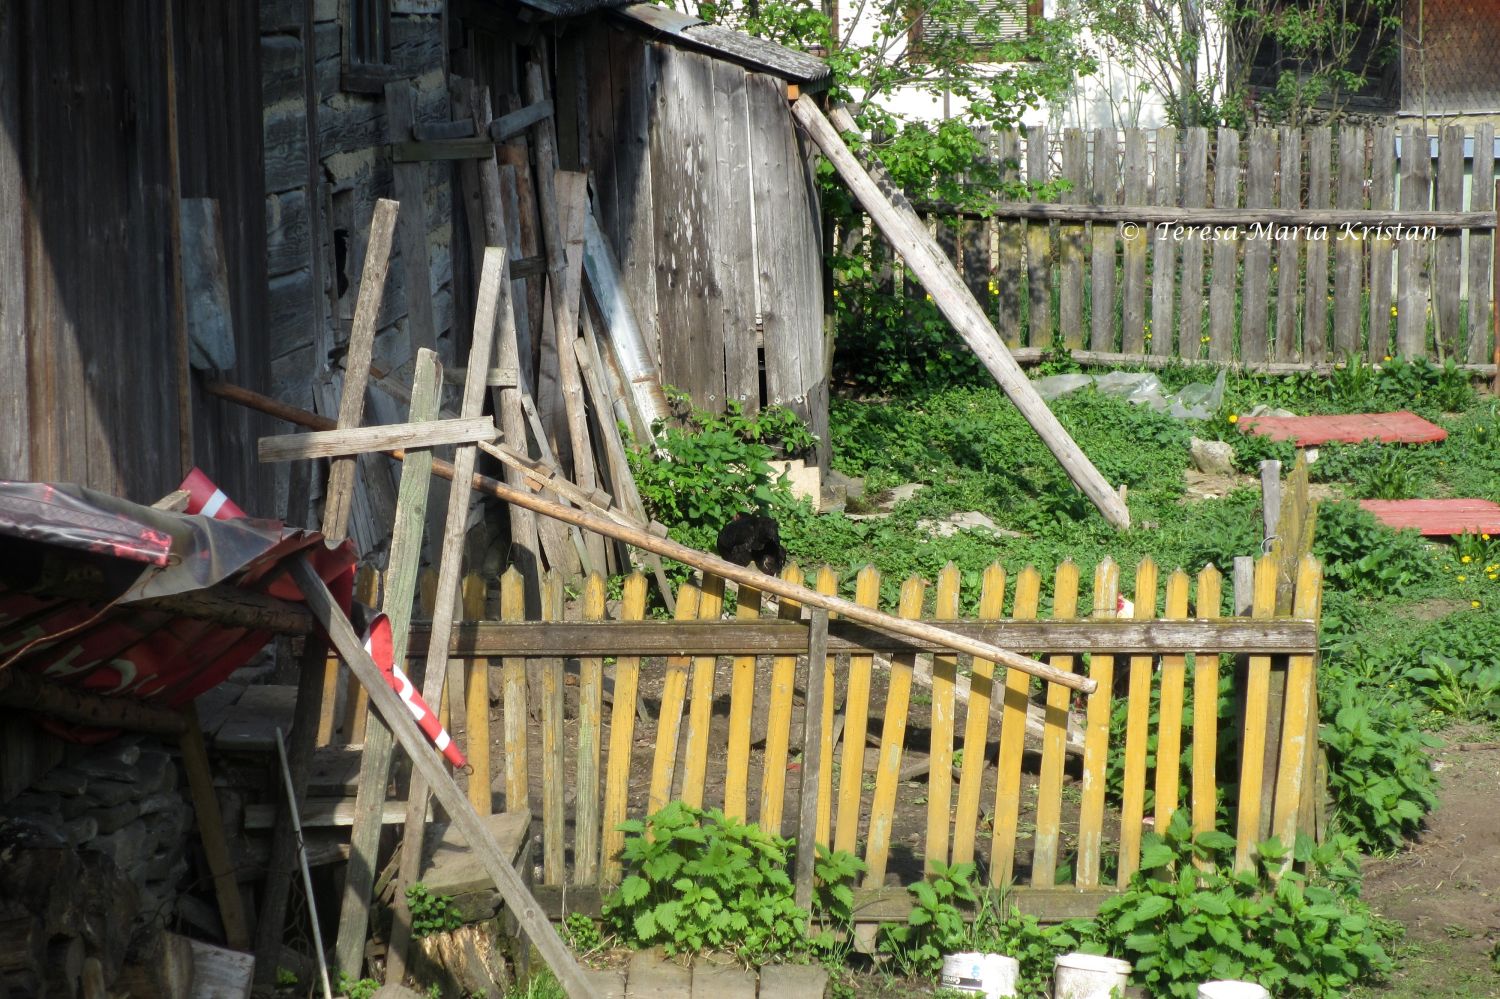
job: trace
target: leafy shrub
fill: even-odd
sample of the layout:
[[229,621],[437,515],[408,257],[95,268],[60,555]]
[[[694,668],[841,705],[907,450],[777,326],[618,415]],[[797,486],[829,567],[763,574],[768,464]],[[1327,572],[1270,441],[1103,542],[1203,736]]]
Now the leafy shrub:
[[1070,920],[1059,924],[1043,926],[1033,916],[1021,914],[1014,906],[1004,918],[997,911],[990,895],[975,917],[968,949],[988,953],[1003,953],[1018,961],[1017,995],[1029,997],[1049,997],[1056,957],[1077,950],[1092,936],[1093,924],[1091,920]]
[[674,529],[683,542],[711,549],[718,530],[737,512],[771,513],[794,504],[788,488],[768,463],[778,456],[805,455],[817,442],[795,414],[782,407],[768,407],[754,416],[746,416],[737,401],[730,401],[727,413],[718,414],[692,408],[684,395],[673,390],[668,394],[679,416],[657,425],[659,456],[647,442],[631,442],[628,460],[649,515]]
[[[1140,869],[1124,892],[1104,903],[1097,920],[1097,942],[1106,952],[1133,963],[1133,981],[1152,996],[1192,997],[1203,980],[1236,979],[1257,981],[1281,999],[1343,995],[1352,984],[1378,978],[1392,967],[1367,908],[1357,899],[1358,876],[1347,841],[1317,845],[1302,837],[1291,852],[1273,839],[1261,846],[1256,871],[1232,873],[1221,867],[1198,869],[1192,862],[1230,854],[1234,838],[1215,830],[1192,836],[1187,812],[1179,809],[1164,834],[1148,833],[1144,839]],[[1290,870],[1273,878],[1288,853],[1312,870],[1309,876]]]
[[1355,597],[1409,595],[1412,589],[1433,579],[1436,567],[1427,543],[1414,531],[1394,531],[1378,522],[1373,515],[1351,502],[1320,503],[1313,551],[1322,559],[1327,589]]
[[406,897],[411,916],[413,936],[419,938],[434,934],[456,930],[462,923],[461,914],[449,896],[432,894],[424,884],[417,882],[406,888]]
[[1370,852],[1395,849],[1420,828],[1424,816],[1436,806],[1436,783],[1425,749],[1441,745],[1440,740],[1421,732],[1414,709],[1404,700],[1375,698],[1367,688],[1347,679],[1320,692],[1323,703],[1320,740],[1328,755],[1329,788],[1343,828],[1361,848]]
[[863,869],[863,863],[848,853],[823,854],[816,872],[826,877],[814,906],[826,919],[822,934],[811,942],[805,932],[810,914],[795,904],[788,870],[794,842],[731,818],[718,809],[702,810],[674,801],[643,822],[633,820],[620,825],[628,835],[622,852],[629,874],[602,906],[602,923],[635,948],[662,945],[668,953],[724,950],[753,962],[772,955],[788,956],[833,946],[833,920],[846,925],[851,916],[853,896],[848,882]]
[[337,992],[348,999],[371,999],[381,987],[381,982],[372,978],[366,978],[356,979],[341,970],[335,984]]

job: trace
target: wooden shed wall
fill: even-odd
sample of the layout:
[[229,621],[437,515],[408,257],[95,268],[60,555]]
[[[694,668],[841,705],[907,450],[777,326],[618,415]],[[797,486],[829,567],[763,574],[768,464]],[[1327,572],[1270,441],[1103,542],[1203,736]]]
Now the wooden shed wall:
[[0,0],[0,33],[7,47],[0,68],[4,122],[0,174],[0,217],[20,224],[20,239],[4,239],[0,254],[8,361],[0,369],[0,397],[12,401],[0,432],[0,476],[72,481],[149,502],[177,485],[181,475],[169,266],[170,169],[162,5],[142,0],[100,5],[81,0]]
[[[698,406],[719,411],[732,398],[753,412],[763,404],[784,404],[802,415],[826,442],[828,395],[823,319],[821,246],[818,201],[788,109],[782,79],[656,41],[597,19],[585,28],[590,153],[601,225],[620,260],[627,292],[646,335],[655,337],[664,382],[689,391]],[[764,357],[765,385],[760,384],[761,353]]]
[[1500,50],[1494,42],[1500,35],[1500,5],[1491,0],[1425,0],[1403,4],[1403,20],[1401,66],[1401,108],[1405,114],[1483,113],[1500,113]]

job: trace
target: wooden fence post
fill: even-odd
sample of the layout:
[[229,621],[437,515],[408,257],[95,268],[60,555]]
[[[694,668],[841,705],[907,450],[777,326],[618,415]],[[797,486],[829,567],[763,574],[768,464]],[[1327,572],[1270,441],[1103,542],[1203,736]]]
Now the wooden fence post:
[[827,656],[828,628],[828,610],[813,607],[809,639],[807,695],[804,714],[803,757],[799,798],[799,813],[795,868],[794,901],[805,910],[810,909],[813,890],[816,837],[822,768],[828,763],[823,758],[823,721],[824,703],[827,696],[825,663]]

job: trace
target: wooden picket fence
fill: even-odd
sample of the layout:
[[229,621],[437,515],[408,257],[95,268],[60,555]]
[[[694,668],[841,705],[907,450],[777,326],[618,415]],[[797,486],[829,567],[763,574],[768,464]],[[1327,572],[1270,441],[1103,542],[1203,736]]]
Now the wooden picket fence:
[[[939,574],[929,608],[927,581],[915,576],[903,581],[897,614],[918,619],[926,608],[944,626],[1042,657],[1059,669],[1087,671],[1098,691],[1078,702],[1067,688],[908,640],[816,614],[783,599],[772,615],[756,591],[741,587],[733,619],[724,617],[724,582],[714,577],[679,589],[675,620],[647,620],[645,578],[627,577],[613,618],[606,616],[606,580],[588,577],[569,621],[560,576],[543,579],[542,621],[525,621],[522,577],[513,568],[496,581],[469,577],[452,655],[470,661],[468,691],[448,722],[470,756],[469,798],[480,811],[525,809],[541,818],[542,903],[573,908],[592,904],[621,877],[622,820],[644,818],[672,800],[713,808],[790,836],[805,830],[821,843],[857,852],[869,867],[858,899],[860,920],[904,919],[907,895],[898,885],[923,876],[931,862],[977,861],[992,886],[1012,886],[1012,900],[1045,918],[1090,913],[1139,867],[1143,833],[1188,808],[1194,830],[1220,828],[1237,836],[1236,864],[1251,864],[1255,842],[1318,832],[1316,671],[1322,569],[1310,555],[1293,566],[1291,614],[1277,614],[1278,556],[1262,556],[1230,605],[1250,608],[1244,617],[1221,617],[1223,581],[1217,568],[1160,576],[1149,558],[1136,567],[1133,617],[1116,619],[1121,568],[1108,558],[1094,570],[1091,613],[1079,616],[1080,568],[1068,561],[1057,568],[1049,594],[1038,570],[1028,567],[1010,579],[998,563],[981,575],[975,619],[961,619],[962,575],[951,565]],[[823,710],[805,718],[797,691],[809,691],[808,648],[822,649]],[[1222,727],[1217,711],[1221,673],[1233,669],[1240,721]],[[856,602],[877,607],[882,577],[869,567],[856,578]],[[1121,697],[1127,708],[1123,739],[1111,734],[1110,714]],[[835,592],[838,578],[826,567],[813,574],[818,591]],[[802,748],[817,744],[824,765],[808,776]],[[410,647],[425,648],[425,624],[415,625]],[[925,777],[911,776],[910,757],[923,758]],[[492,746],[492,699],[501,720]],[[790,565],[782,577],[801,582],[802,570]],[[804,776],[818,793],[801,795]],[[498,594],[498,619],[487,611]]]
[[[1451,359],[1487,370],[1492,359],[1492,291],[1495,280],[1495,166],[1493,125],[1474,127],[1472,163],[1465,154],[1465,129],[1451,125],[1433,137],[1417,126],[1402,130],[1399,160],[1395,127],[1256,128],[1249,131],[1192,129],[1064,130],[1059,138],[1040,128],[997,135],[993,151],[1012,179],[1070,182],[1059,203],[1000,201],[981,214],[960,215],[929,204],[924,211],[976,298],[990,307],[997,330],[1023,361],[1060,342],[1085,361],[1153,364],[1170,358],[1240,364],[1265,370],[1322,370],[1352,354],[1377,363],[1389,355]],[[881,243],[871,249],[878,270],[896,255]],[[1397,226],[1434,226],[1408,237]]]

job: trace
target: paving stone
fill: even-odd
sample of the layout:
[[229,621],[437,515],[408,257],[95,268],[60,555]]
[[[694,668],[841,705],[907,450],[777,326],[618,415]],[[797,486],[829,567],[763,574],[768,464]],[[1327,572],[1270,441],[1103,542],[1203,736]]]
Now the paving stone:
[[657,951],[641,951],[634,954],[629,965],[625,995],[626,999],[689,999],[691,992],[692,971],[688,968],[665,959]]
[[626,974],[618,969],[584,969],[584,975],[597,999],[623,999],[626,995]]
[[737,965],[720,964],[707,960],[699,959],[692,968],[691,999],[756,999],[757,989],[757,980],[754,972]]
[[780,999],[821,999],[826,991],[828,972],[823,967],[807,965],[768,965],[760,968],[760,995]]

